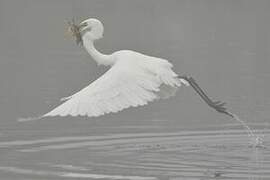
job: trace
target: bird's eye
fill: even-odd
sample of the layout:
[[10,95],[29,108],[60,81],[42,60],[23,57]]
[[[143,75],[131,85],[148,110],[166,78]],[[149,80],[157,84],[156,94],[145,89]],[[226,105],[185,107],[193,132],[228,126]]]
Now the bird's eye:
[[80,24],[80,28],[86,27],[88,25],[87,22],[83,22],[85,23]]

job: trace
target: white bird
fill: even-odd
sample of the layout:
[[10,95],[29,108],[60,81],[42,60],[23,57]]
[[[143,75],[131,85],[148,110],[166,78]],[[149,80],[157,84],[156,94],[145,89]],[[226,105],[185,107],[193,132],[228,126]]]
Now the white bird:
[[228,114],[224,107],[224,103],[211,101],[196,83],[193,78],[185,76],[178,76],[172,69],[173,65],[165,59],[149,56],[130,50],[122,50],[109,54],[103,54],[96,49],[94,45],[95,41],[103,37],[104,26],[98,19],[89,18],[76,25],[74,21],[70,25],[69,30],[76,39],[77,44],[82,44],[86,50],[96,62],[99,65],[112,66],[109,70],[99,78],[78,92],[68,97],[62,98],[65,102],[49,112],[35,119],[52,116],[82,116],[95,117],[114,112],[114,113],[130,107],[135,107],[145,105],[149,102],[162,98],[166,98],[172,96],[176,91],[176,89],[182,85],[186,86],[191,85],[208,105],[223,113]]

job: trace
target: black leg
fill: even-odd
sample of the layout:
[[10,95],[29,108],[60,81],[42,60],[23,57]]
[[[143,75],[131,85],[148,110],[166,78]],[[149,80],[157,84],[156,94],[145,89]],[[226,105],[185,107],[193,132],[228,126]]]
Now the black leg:
[[225,107],[224,107],[226,103],[220,102],[222,101],[212,101],[200,87],[192,77],[184,76],[179,76],[179,78],[183,79],[187,81],[188,81],[191,86],[199,95],[209,106],[213,108],[217,111],[221,113],[223,113],[229,115],[230,117],[234,117],[233,116],[230,112],[229,113]]

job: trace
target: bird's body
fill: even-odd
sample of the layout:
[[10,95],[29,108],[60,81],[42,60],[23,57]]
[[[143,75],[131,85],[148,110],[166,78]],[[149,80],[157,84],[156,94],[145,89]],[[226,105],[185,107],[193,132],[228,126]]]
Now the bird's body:
[[53,116],[58,115],[63,116],[70,115],[75,116],[79,115],[96,116],[111,112],[116,112],[129,107],[134,107],[147,104],[149,102],[162,97],[159,94],[161,90],[160,88],[163,83],[169,87],[174,88],[180,87],[181,83],[176,74],[171,69],[171,65],[165,61],[149,61],[138,60],[136,63],[136,58],[145,56],[136,52],[132,59],[124,60],[129,57],[131,51],[118,51],[120,52],[111,55],[117,59],[113,66],[105,74],[85,88],[71,96],[67,98],[67,101],[46,115],[47,116]]
[[[188,85],[188,82],[183,79],[179,79],[177,74],[172,70],[173,65],[166,60],[149,56],[130,50],[121,50],[108,55],[100,53],[94,46],[94,41],[102,37],[103,33],[103,26],[100,21],[93,19],[89,19],[81,23],[82,24],[86,23],[82,30],[82,37],[83,45],[87,51],[96,62],[99,65],[111,66],[111,68],[103,75],[88,86],[71,96],[64,98],[67,101],[50,112],[43,116],[65,116],[69,115],[74,116],[99,116],[107,113],[120,111],[129,107],[134,107],[144,105],[153,100],[171,96],[177,87],[181,86],[181,83]],[[166,91],[162,91],[162,85],[166,85],[167,87]]]
[[122,50],[109,54],[103,54],[96,49],[93,42],[103,37],[103,25],[99,20],[90,18],[82,22],[78,26],[73,23],[70,29],[78,44],[82,44],[90,55],[97,63],[99,65],[112,66],[109,70],[99,78],[78,92],[67,97],[61,99],[65,102],[46,114],[37,118],[32,118],[31,120],[51,116],[82,116],[95,117],[113,112],[117,112],[130,107],[142,106],[156,99],[171,97],[181,85],[191,85],[196,91],[205,101],[210,106],[221,112],[226,113],[226,110],[220,102],[215,102],[211,101],[193,80],[186,77],[187,76],[179,77],[172,69],[173,65],[167,60],[142,54],[131,50]]

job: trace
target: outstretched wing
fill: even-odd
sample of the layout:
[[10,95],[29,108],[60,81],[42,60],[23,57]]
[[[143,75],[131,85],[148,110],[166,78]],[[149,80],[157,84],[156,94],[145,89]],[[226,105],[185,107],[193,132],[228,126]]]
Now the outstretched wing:
[[[160,98],[159,94],[161,85],[166,83],[162,80],[165,79],[159,76],[159,75],[144,69],[138,66],[133,65],[126,63],[117,62],[116,64],[98,79],[80,91],[71,96],[65,99],[68,100],[62,104],[41,117],[52,116],[87,116],[91,117],[94,116],[96,117],[108,113],[113,112],[117,112],[129,107],[134,107],[144,105],[153,100]],[[175,88],[181,85],[181,82],[175,76],[174,78],[175,73],[168,67],[168,72],[171,71],[171,75],[166,75],[172,77],[167,77],[167,80],[172,79],[167,82],[169,87],[170,86]]]

